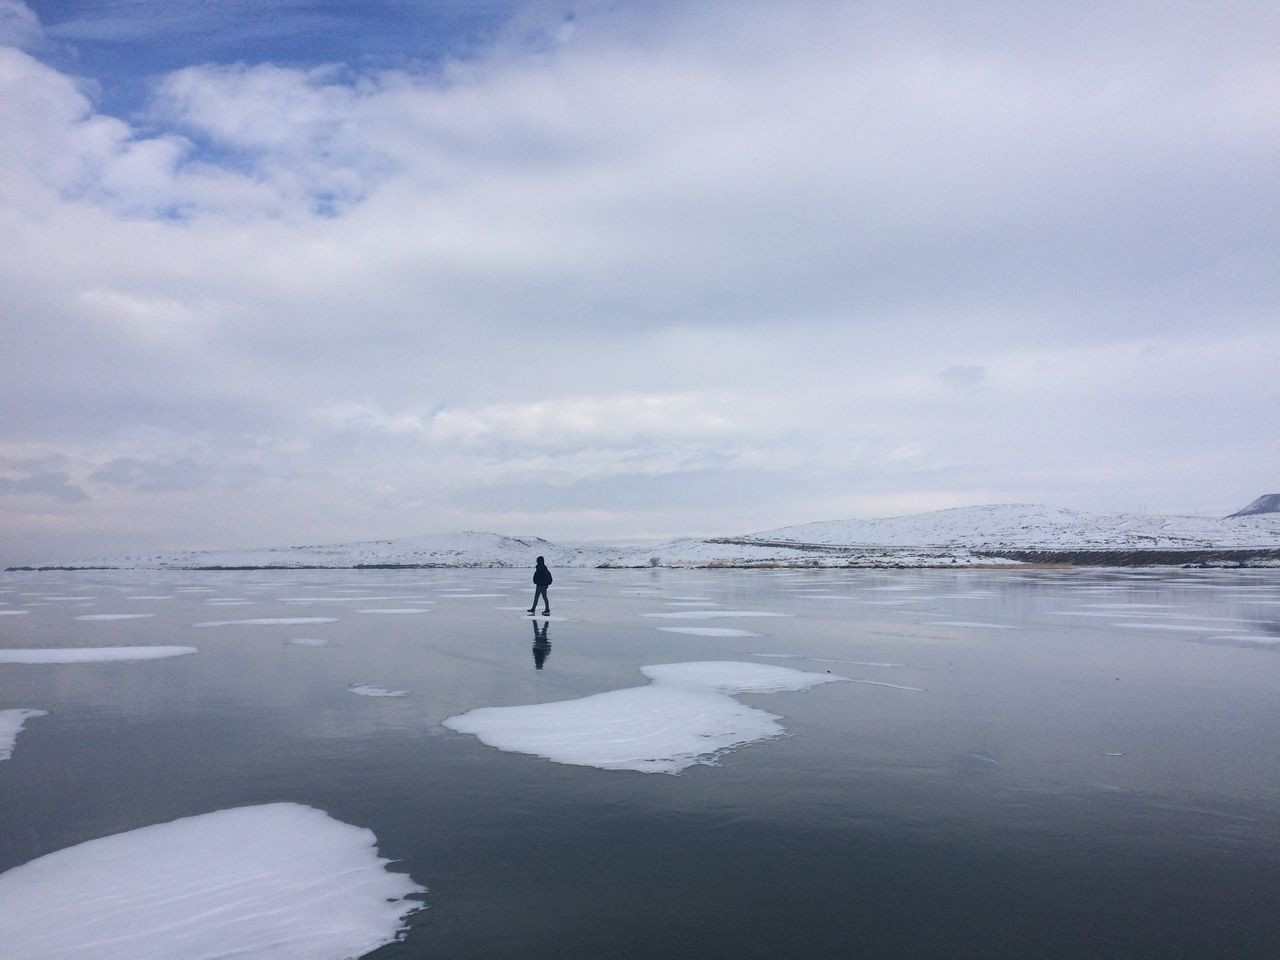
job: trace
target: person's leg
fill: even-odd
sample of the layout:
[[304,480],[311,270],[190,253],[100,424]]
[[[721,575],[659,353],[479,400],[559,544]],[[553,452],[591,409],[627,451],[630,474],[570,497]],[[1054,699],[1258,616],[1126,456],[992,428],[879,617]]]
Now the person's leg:
[[543,586],[541,590],[544,604],[543,615],[546,616],[550,614],[549,601],[547,593],[547,587]]
[[527,613],[532,614],[536,612],[539,596],[544,593],[544,588],[540,585],[535,585],[535,594],[533,602]]

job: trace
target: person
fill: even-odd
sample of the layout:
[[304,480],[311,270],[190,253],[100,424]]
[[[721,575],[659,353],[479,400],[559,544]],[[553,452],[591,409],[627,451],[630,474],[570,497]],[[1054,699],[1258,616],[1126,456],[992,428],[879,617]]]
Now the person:
[[549,621],[540,625],[533,620],[534,638],[532,650],[536,670],[542,670],[545,662],[551,651],[551,646],[548,635],[549,627]]
[[527,612],[531,615],[536,612],[539,596],[543,601],[544,607],[542,616],[550,616],[549,601],[547,595],[547,589],[553,581],[553,576],[545,564],[544,557],[540,556],[536,558],[536,566],[533,576],[533,582],[536,588],[533,604]]

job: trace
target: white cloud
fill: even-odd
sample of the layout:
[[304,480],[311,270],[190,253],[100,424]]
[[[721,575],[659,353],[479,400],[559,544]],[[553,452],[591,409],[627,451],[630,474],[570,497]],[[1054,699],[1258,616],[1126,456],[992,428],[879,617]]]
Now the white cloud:
[[[196,65],[159,78],[146,116],[126,121],[97,113],[86,86],[12,47],[0,49],[0,401],[7,413],[0,451],[64,455],[67,490],[88,484],[94,502],[71,504],[54,526],[107,531],[151,510],[135,527],[174,546],[214,537],[317,540],[312,518],[323,512],[334,536],[376,535],[529,516],[501,498],[546,491],[549,535],[649,530],[760,528],[837,513],[1015,498],[1120,510],[1144,483],[1143,502],[1172,509],[1246,502],[1280,470],[1260,412],[1274,408],[1275,197],[1270,170],[1280,144],[1280,107],[1256,91],[1278,86],[1274,12],[1257,6],[1136,13],[910,8],[875,16],[841,3],[796,8],[741,4],[639,15],[603,7],[576,17],[571,36],[549,21],[532,45],[527,22],[487,50],[432,71]],[[202,527],[188,517],[230,504],[191,464],[246,485],[238,521]],[[628,521],[602,503],[666,479],[688,482]],[[24,524],[22,509],[0,494],[5,526]],[[0,23],[32,24],[11,2]]]
[[0,0],[0,46],[27,47],[40,41],[44,36],[39,20],[32,10],[19,0]]

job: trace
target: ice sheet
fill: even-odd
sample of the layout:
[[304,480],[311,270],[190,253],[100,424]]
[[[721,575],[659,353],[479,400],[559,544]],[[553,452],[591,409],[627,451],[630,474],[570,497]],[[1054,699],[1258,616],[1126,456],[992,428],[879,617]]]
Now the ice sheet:
[[360,956],[395,940],[407,916],[419,906],[407,897],[424,892],[408,875],[388,872],[371,831],[337,821],[322,811],[292,802],[229,809],[150,826],[82,843],[36,859],[0,875],[0,942],[5,960],[206,960],[235,957],[244,960],[343,960]]
[[19,708],[0,710],[0,761],[11,758],[18,734],[22,731],[26,720],[47,715],[47,711],[32,709]]
[[732,700],[732,694],[802,691],[814,685],[844,679],[830,674],[817,674],[761,664],[733,662],[695,662],[644,666],[640,671],[652,681],[649,685],[607,692],[575,700],[521,706],[481,708],[444,720],[446,728],[476,736],[481,742],[504,751],[530,754],[563,764],[590,766],[602,769],[676,774],[694,764],[713,764],[717,756],[727,750],[780,735],[784,731],[777,716]]

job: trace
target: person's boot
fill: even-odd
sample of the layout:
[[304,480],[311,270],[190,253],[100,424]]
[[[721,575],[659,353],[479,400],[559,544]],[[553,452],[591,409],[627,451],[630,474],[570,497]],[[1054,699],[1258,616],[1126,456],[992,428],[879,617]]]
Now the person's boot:
[[549,607],[543,611],[542,615],[545,616],[549,616],[550,612]]

